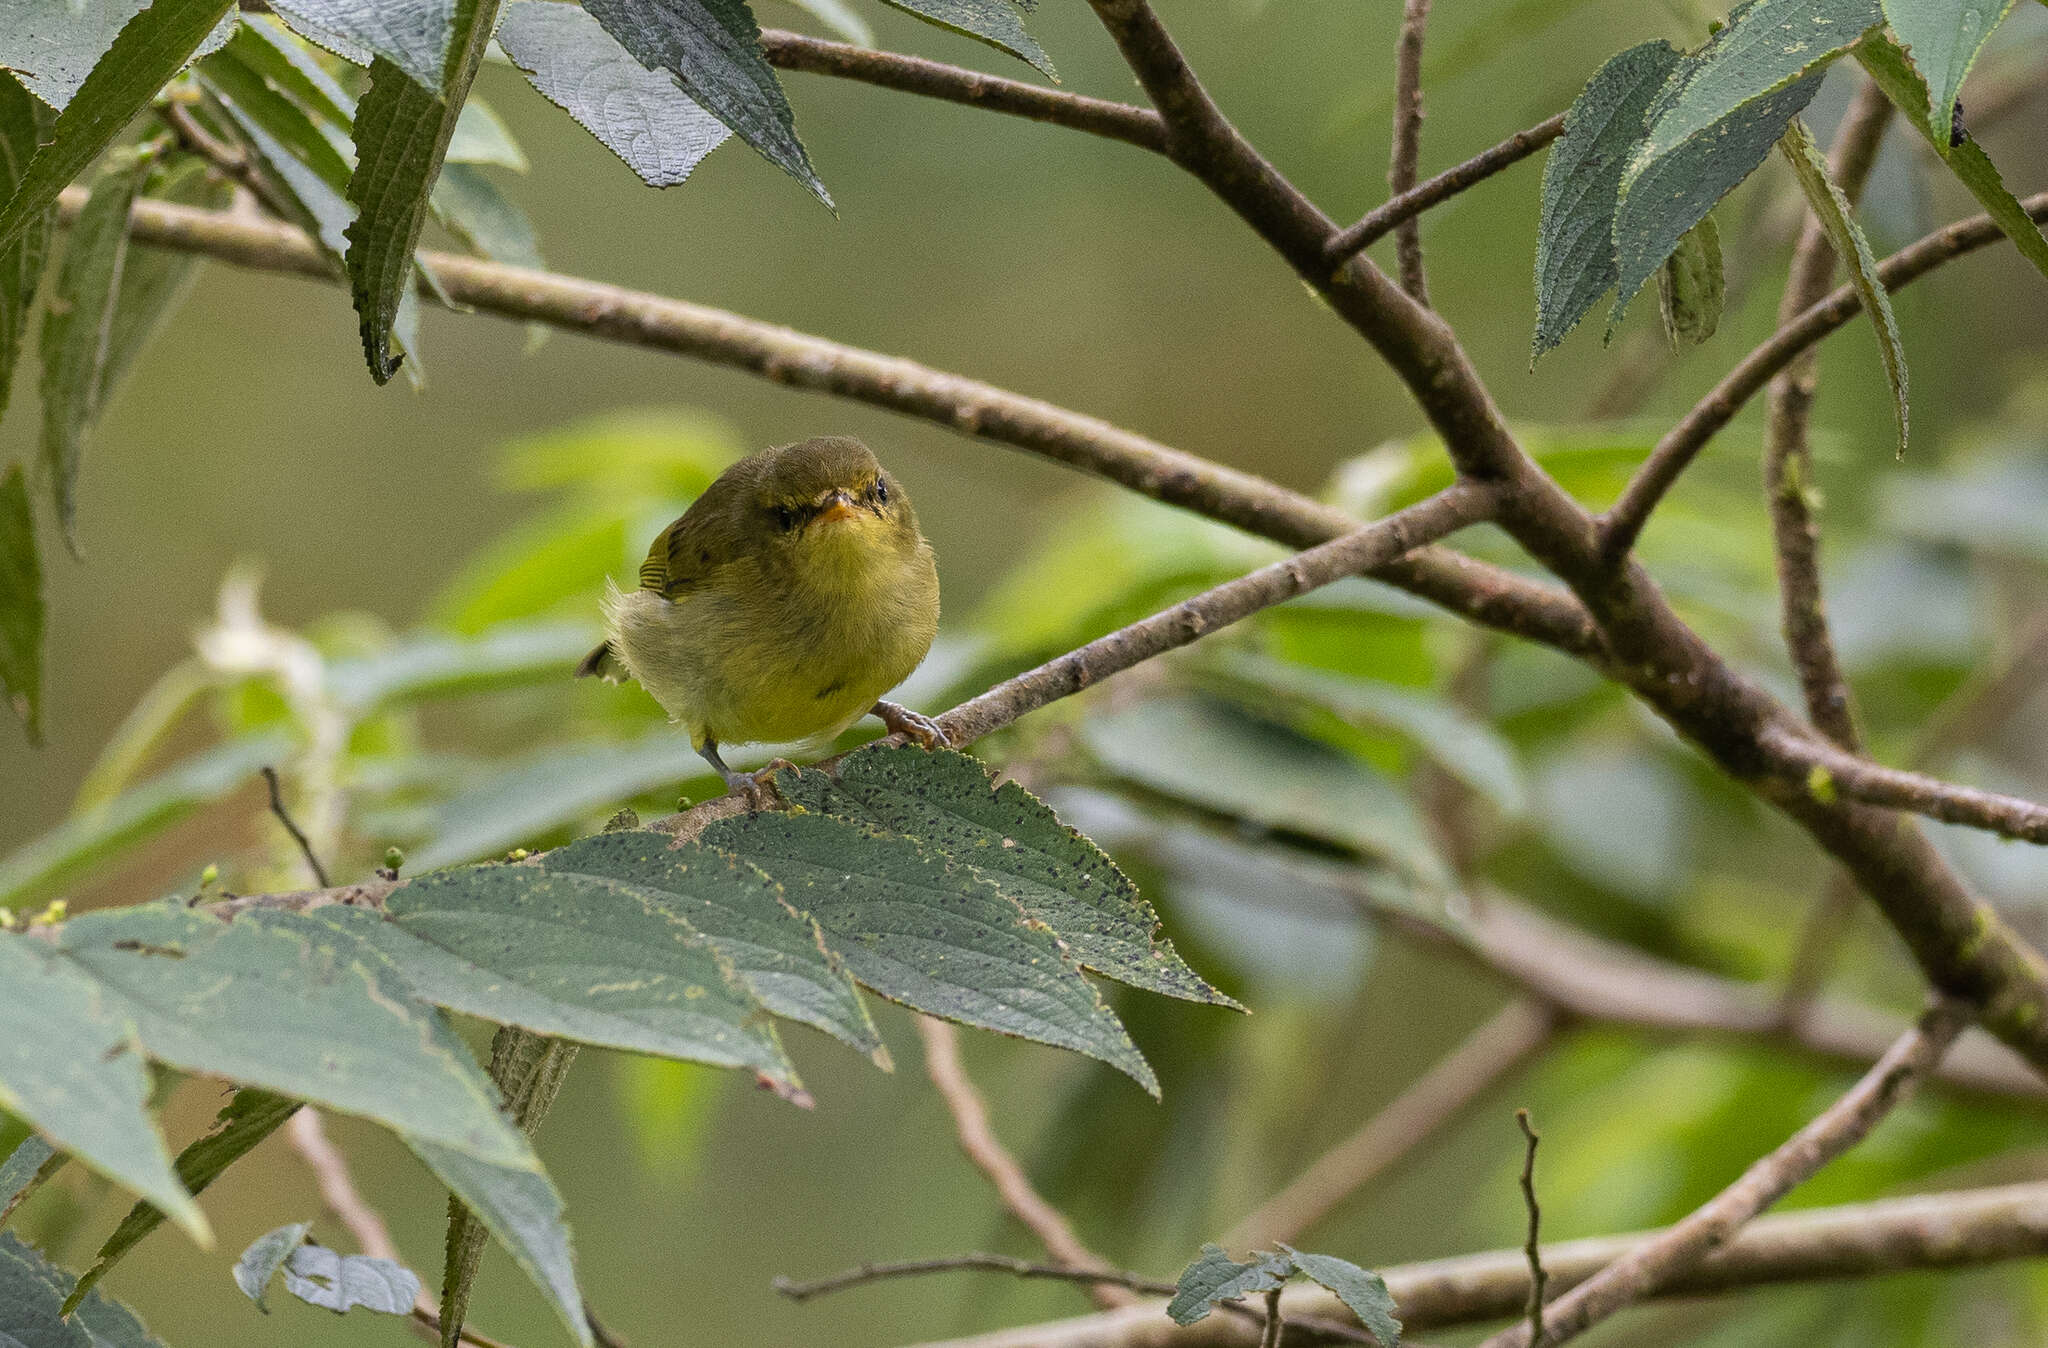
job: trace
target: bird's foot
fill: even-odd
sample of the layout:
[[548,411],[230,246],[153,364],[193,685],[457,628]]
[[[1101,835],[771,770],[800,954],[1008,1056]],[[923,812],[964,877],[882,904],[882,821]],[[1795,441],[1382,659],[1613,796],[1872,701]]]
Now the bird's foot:
[[949,746],[949,740],[937,721],[895,703],[884,700],[876,703],[872,711],[884,724],[890,733],[903,736],[918,743],[927,750]]
[[788,766],[781,760],[776,760],[754,773],[731,771],[722,773],[729,795],[739,797],[749,812],[759,812],[773,808],[779,800],[773,778],[778,766]]

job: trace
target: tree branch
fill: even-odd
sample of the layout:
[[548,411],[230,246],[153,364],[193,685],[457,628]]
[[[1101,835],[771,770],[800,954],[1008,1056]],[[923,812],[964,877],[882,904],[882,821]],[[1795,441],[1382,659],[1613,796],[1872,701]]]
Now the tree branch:
[[[1396,82],[1388,182],[1391,194],[1399,196],[1414,187],[1418,168],[1423,107],[1421,68],[1430,0],[1404,0],[1402,24],[1396,46]],[[1429,303],[1418,219],[1413,213],[1395,226],[1397,258],[1402,289],[1420,304]],[[1326,258],[1335,242],[1325,247]]]
[[1113,1286],[1157,1296],[1170,1296],[1177,1290],[1175,1283],[1121,1270],[1078,1268],[1062,1263],[1040,1263],[993,1253],[974,1252],[930,1259],[864,1263],[852,1269],[810,1281],[797,1281],[779,1275],[773,1282],[774,1291],[796,1303],[875,1282],[955,1271],[982,1271],[1006,1273],[1016,1277]]
[[1789,777],[1811,794],[1841,797],[1918,814],[1947,823],[1971,827],[2033,844],[2048,844],[2048,805],[1951,783],[1917,772],[1886,767],[1808,736],[1776,726],[1765,733],[1763,743]]
[[1545,1307],[1544,1298],[1547,1276],[1542,1260],[1539,1243],[1541,1214],[1535,1183],[1535,1164],[1541,1135],[1532,1127],[1528,1109],[1517,1109],[1515,1117],[1525,1139],[1524,1161],[1519,1181],[1527,1213],[1527,1234],[1524,1249],[1530,1272],[1530,1286],[1526,1306],[1528,1334],[1532,1342],[1541,1342],[1545,1336]]
[[1325,264],[1334,267],[1405,222],[1477,184],[1550,144],[1562,133],[1565,114],[1559,113],[1510,137],[1478,155],[1396,195],[1330,240],[1324,252]]
[[777,29],[763,29],[760,35],[761,47],[770,64],[785,69],[837,77],[1078,130],[1162,154],[1165,148],[1164,126],[1156,112],[1126,104],[1041,87],[917,57],[866,48]]
[[[1565,1343],[1617,1311],[1656,1292],[1730,1240],[1744,1224],[1866,1136],[1934,1066],[1968,1020],[1967,1008],[1946,1000],[1933,1008],[1848,1092],[1785,1143],[1749,1167],[1741,1177],[1687,1217],[1632,1250],[1548,1306],[1544,1336],[1536,1347]],[[1531,1348],[1528,1324],[1518,1324],[1489,1338],[1481,1348]]]

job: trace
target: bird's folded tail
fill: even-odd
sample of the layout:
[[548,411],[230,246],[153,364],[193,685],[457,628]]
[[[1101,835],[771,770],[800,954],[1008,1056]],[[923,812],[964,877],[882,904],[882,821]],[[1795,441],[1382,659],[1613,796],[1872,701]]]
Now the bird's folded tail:
[[611,683],[623,683],[630,678],[629,672],[619,658],[611,643],[607,641],[594,649],[582,659],[576,670],[576,677],[598,676]]

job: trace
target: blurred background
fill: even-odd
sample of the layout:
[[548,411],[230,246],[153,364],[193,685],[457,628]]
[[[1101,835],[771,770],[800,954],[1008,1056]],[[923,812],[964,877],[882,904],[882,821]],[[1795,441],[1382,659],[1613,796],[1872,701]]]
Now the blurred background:
[[[370,384],[340,290],[211,266],[100,424],[80,486],[82,563],[47,540],[46,744],[0,728],[0,904],[130,904],[190,883],[211,862],[232,890],[304,883],[249,775],[277,761],[333,870],[359,876],[397,844],[421,867],[585,833],[629,800],[654,813],[711,789],[643,694],[567,681],[594,629],[598,592],[727,460],[761,446],[834,431],[864,436],[908,487],[941,558],[946,624],[910,700],[930,710],[1275,553],[1010,450],[672,357],[430,309],[420,391]],[[1562,659],[1481,638],[1388,590],[1347,584],[1040,716],[978,750],[1039,789],[1137,876],[1184,955],[1255,1014],[1113,994],[1166,1088],[1163,1106],[1092,1061],[970,1033],[963,1047],[1007,1141],[1106,1258],[1167,1277],[1503,1005],[1504,982],[1359,914],[1346,878],[1480,882],[1640,949],[1744,979],[1781,980],[1828,874],[1808,844],[1726,785],[1633,705]],[[532,216],[552,268],[691,299],[985,379],[1376,513],[1433,488],[1446,470],[1394,379],[1236,220],[1160,159],[1089,137],[798,73],[786,82],[838,218],[735,143],[677,188],[655,193],[500,64],[478,83],[534,165],[499,182]],[[1076,1291],[966,1274],[787,1305],[768,1279],[979,1248],[1034,1254],[960,1156],[902,1014],[877,1008],[900,1067],[890,1076],[804,1030],[789,1035],[819,1108],[798,1112],[727,1074],[588,1050],[537,1144],[566,1197],[591,1305],[630,1342],[900,1344],[1087,1309]],[[1817,422],[1837,629],[1878,754],[2004,789],[2045,790],[2036,677],[1979,683],[2032,654],[2048,549],[2048,311],[2038,277],[1998,246],[1914,285],[1897,303],[1913,371],[1913,454],[1898,464],[1875,346],[1860,324],[1827,342]],[[1700,1202],[1842,1087],[1844,1072],[1753,1047],[1580,1028],[1295,1242],[1371,1266],[1520,1242],[1518,1104],[1541,1126],[1546,1240],[1662,1223]],[[1432,294],[1532,447],[1577,495],[1604,505],[1663,426],[1769,329],[1796,217],[1775,163],[1719,208],[1732,304],[1708,345],[1673,358],[1644,299],[1603,351],[1596,320],[1531,372],[1527,355],[1540,164],[1534,158],[1424,218]],[[1225,109],[1326,211],[1348,220],[1383,199],[1396,0],[1170,1],[1160,8]],[[1651,36],[1696,44],[1705,26],[1681,5],[1488,0],[1440,7],[1425,64],[1425,175],[1562,109],[1608,54]],[[1589,1343],[2019,1345],[2048,1330],[2048,1276],[2021,1267],[1773,1291],[1631,1313]],[[282,1302],[266,1320],[231,1285],[232,1256],[258,1233],[320,1212],[312,1181],[277,1138],[209,1192],[221,1246],[207,1255],[160,1231],[107,1282],[171,1345],[410,1342],[402,1324]],[[1647,533],[1644,555],[1690,619],[1748,670],[1796,697],[1777,642],[1755,409],[1715,441]],[[2048,1175],[2048,1105],[1933,1091],[1795,1197],[1793,1205]],[[2048,181],[2048,10],[2021,8],[1965,92],[1970,122],[2021,195]],[[437,1277],[443,1195],[393,1138],[349,1119],[329,1121],[414,1267]],[[1971,210],[1909,136],[1892,136],[1863,212],[1881,252]],[[72,1167],[25,1211],[26,1235],[77,1267],[127,1203]],[[1125,99],[1139,94],[1082,5],[1046,3],[1031,24],[1071,90]],[[1886,932],[1857,912],[1830,947],[1832,988],[1906,1010],[1918,984]],[[1941,830],[1960,866],[2038,938],[2048,871],[2032,850]],[[477,1328],[527,1347],[564,1341],[546,1306],[494,1249],[471,1312]],[[989,50],[865,5],[882,45],[1023,77]],[[0,434],[0,460],[32,460],[38,419],[26,373]],[[203,1129],[220,1092],[188,1080],[165,1108],[174,1146]],[[1837,68],[1809,117],[1825,139],[1852,86]],[[805,26],[803,13],[763,0],[762,22]],[[1483,555],[1520,564],[1504,541],[1471,536]]]

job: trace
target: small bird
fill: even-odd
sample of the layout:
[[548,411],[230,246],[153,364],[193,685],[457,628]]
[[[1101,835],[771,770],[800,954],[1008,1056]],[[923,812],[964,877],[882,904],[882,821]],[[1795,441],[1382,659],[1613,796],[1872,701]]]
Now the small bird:
[[889,728],[932,747],[946,743],[936,722],[881,698],[922,662],[936,634],[940,596],[934,556],[903,490],[858,438],[831,435],[764,450],[733,464],[652,543],[634,591],[624,594],[608,581],[604,604],[608,639],[581,661],[576,674],[620,682],[632,678],[650,693],[733,790],[758,803],[763,783],[726,766],[719,746],[750,742],[826,741],[871,711]]

